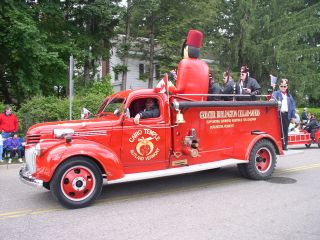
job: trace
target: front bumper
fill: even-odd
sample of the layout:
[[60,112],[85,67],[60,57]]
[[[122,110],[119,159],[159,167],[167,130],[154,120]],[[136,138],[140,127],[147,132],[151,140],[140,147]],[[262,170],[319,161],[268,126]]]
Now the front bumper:
[[21,181],[26,184],[36,187],[43,187],[43,181],[35,178],[32,175],[28,170],[27,167],[27,165],[26,165],[22,167],[19,172],[20,178]]

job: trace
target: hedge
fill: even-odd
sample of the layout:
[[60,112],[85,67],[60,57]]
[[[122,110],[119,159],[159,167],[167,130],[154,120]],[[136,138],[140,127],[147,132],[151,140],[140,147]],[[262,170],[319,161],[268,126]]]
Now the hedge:
[[[313,113],[318,121],[320,121],[320,108],[307,108],[307,112],[309,113]],[[298,108],[299,114],[300,118],[303,111],[303,108]]]
[[[70,118],[69,113],[69,98],[59,98],[55,96],[43,97],[45,96],[36,96],[31,99],[23,104],[17,113],[17,116],[19,120],[19,131],[21,134],[25,134],[29,127],[37,123],[52,121],[56,121],[67,120]],[[97,81],[93,83],[90,87],[82,89],[74,95],[72,107],[72,119],[80,119],[81,109],[84,107],[90,110],[94,115],[96,113],[100,105],[104,99],[108,96],[112,94],[112,86],[109,78],[102,81]]]

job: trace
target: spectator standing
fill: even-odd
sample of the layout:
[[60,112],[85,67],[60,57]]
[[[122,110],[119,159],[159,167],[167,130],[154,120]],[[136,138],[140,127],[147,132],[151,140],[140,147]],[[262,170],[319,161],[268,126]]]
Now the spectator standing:
[[282,79],[281,82],[280,86],[280,90],[273,92],[272,97],[279,102],[281,102],[281,110],[280,108],[281,114],[281,129],[282,129],[281,133],[283,140],[283,150],[287,150],[288,140],[288,130],[289,124],[292,119],[295,119],[295,102],[288,89],[288,80],[286,79]]
[[301,123],[300,117],[299,114],[299,110],[297,109],[295,109],[295,121],[296,125],[300,125]]
[[[220,83],[215,82],[214,77],[214,75],[212,71],[210,71],[209,74],[209,88],[208,93],[211,94],[221,94],[221,88],[219,84]],[[216,96],[208,96],[208,101],[216,101],[220,100],[220,97]]]
[[12,107],[8,105],[8,106],[5,107],[4,113],[0,114],[0,131],[2,135],[3,138],[8,138],[13,136],[18,130],[19,124],[18,125],[18,120],[15,114],[12,113]]
[[3,141],[4,141],[1,134],[0,135],[0,163],[4,162],[3,161],[2,157],[3,153]]
[[304,124],[306,124],[308,120],[307,108],[304,108],[304,109],[301,116],[302,122]]
[[18,155],[18,160],[21,164],[23,162],[21,156],[21,149],[22,145],[21,144],[21,140],[16,133],[15,135],[14,133],[13,137],[7,139],[6,142],[7,149],[10,153],[10,157],[8,163],[10,164],[12,162],[12,158]]

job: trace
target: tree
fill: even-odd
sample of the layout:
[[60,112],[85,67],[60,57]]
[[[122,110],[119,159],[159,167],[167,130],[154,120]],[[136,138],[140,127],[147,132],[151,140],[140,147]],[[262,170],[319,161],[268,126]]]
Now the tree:
[[[7,0],[0,4],[0,27],[2,30],[0,34],[0,93],[6,103],[14,103],[19,104],[25,99],[37,93],[46,92],[48,86],[52,86],[52,84],[58,84],[60,73],[65,71],[66,65],[59,57],[57,51],[51,51],[46,44],[47,36],[39,31],[36,21],[32,17],[33,9],[28,7],[25,3]],[[42,81],[46,78],[46,82]]]
[[0,3],[0,25],[1,29],[0,50],[0,94],[5,102],[19,104],[26,99],[34,95],[41,94],[46,95],[57,94],[64,96],[68,80],[67,70],[70,54],[74,55],[77,61],[77,70],[83,70],[84,84],[88,84],[89,79],[93,78],[97,67],[96,62],[109,57],[110,40],[114,35],[114,29],[118,22],[116,3],[120,0],[94,0],[54,1],[40,0],[36,3],[31,4],[27,1],[20,1],[6,0]]

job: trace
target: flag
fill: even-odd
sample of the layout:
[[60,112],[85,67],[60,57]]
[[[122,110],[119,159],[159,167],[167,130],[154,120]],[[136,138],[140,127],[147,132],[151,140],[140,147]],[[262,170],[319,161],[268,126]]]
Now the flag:
[[155,92],[159,93],[163,93],[167,92],[168,86],[168,74],[165,74],[164,76],[159,82],[156,86],[154,90]]

